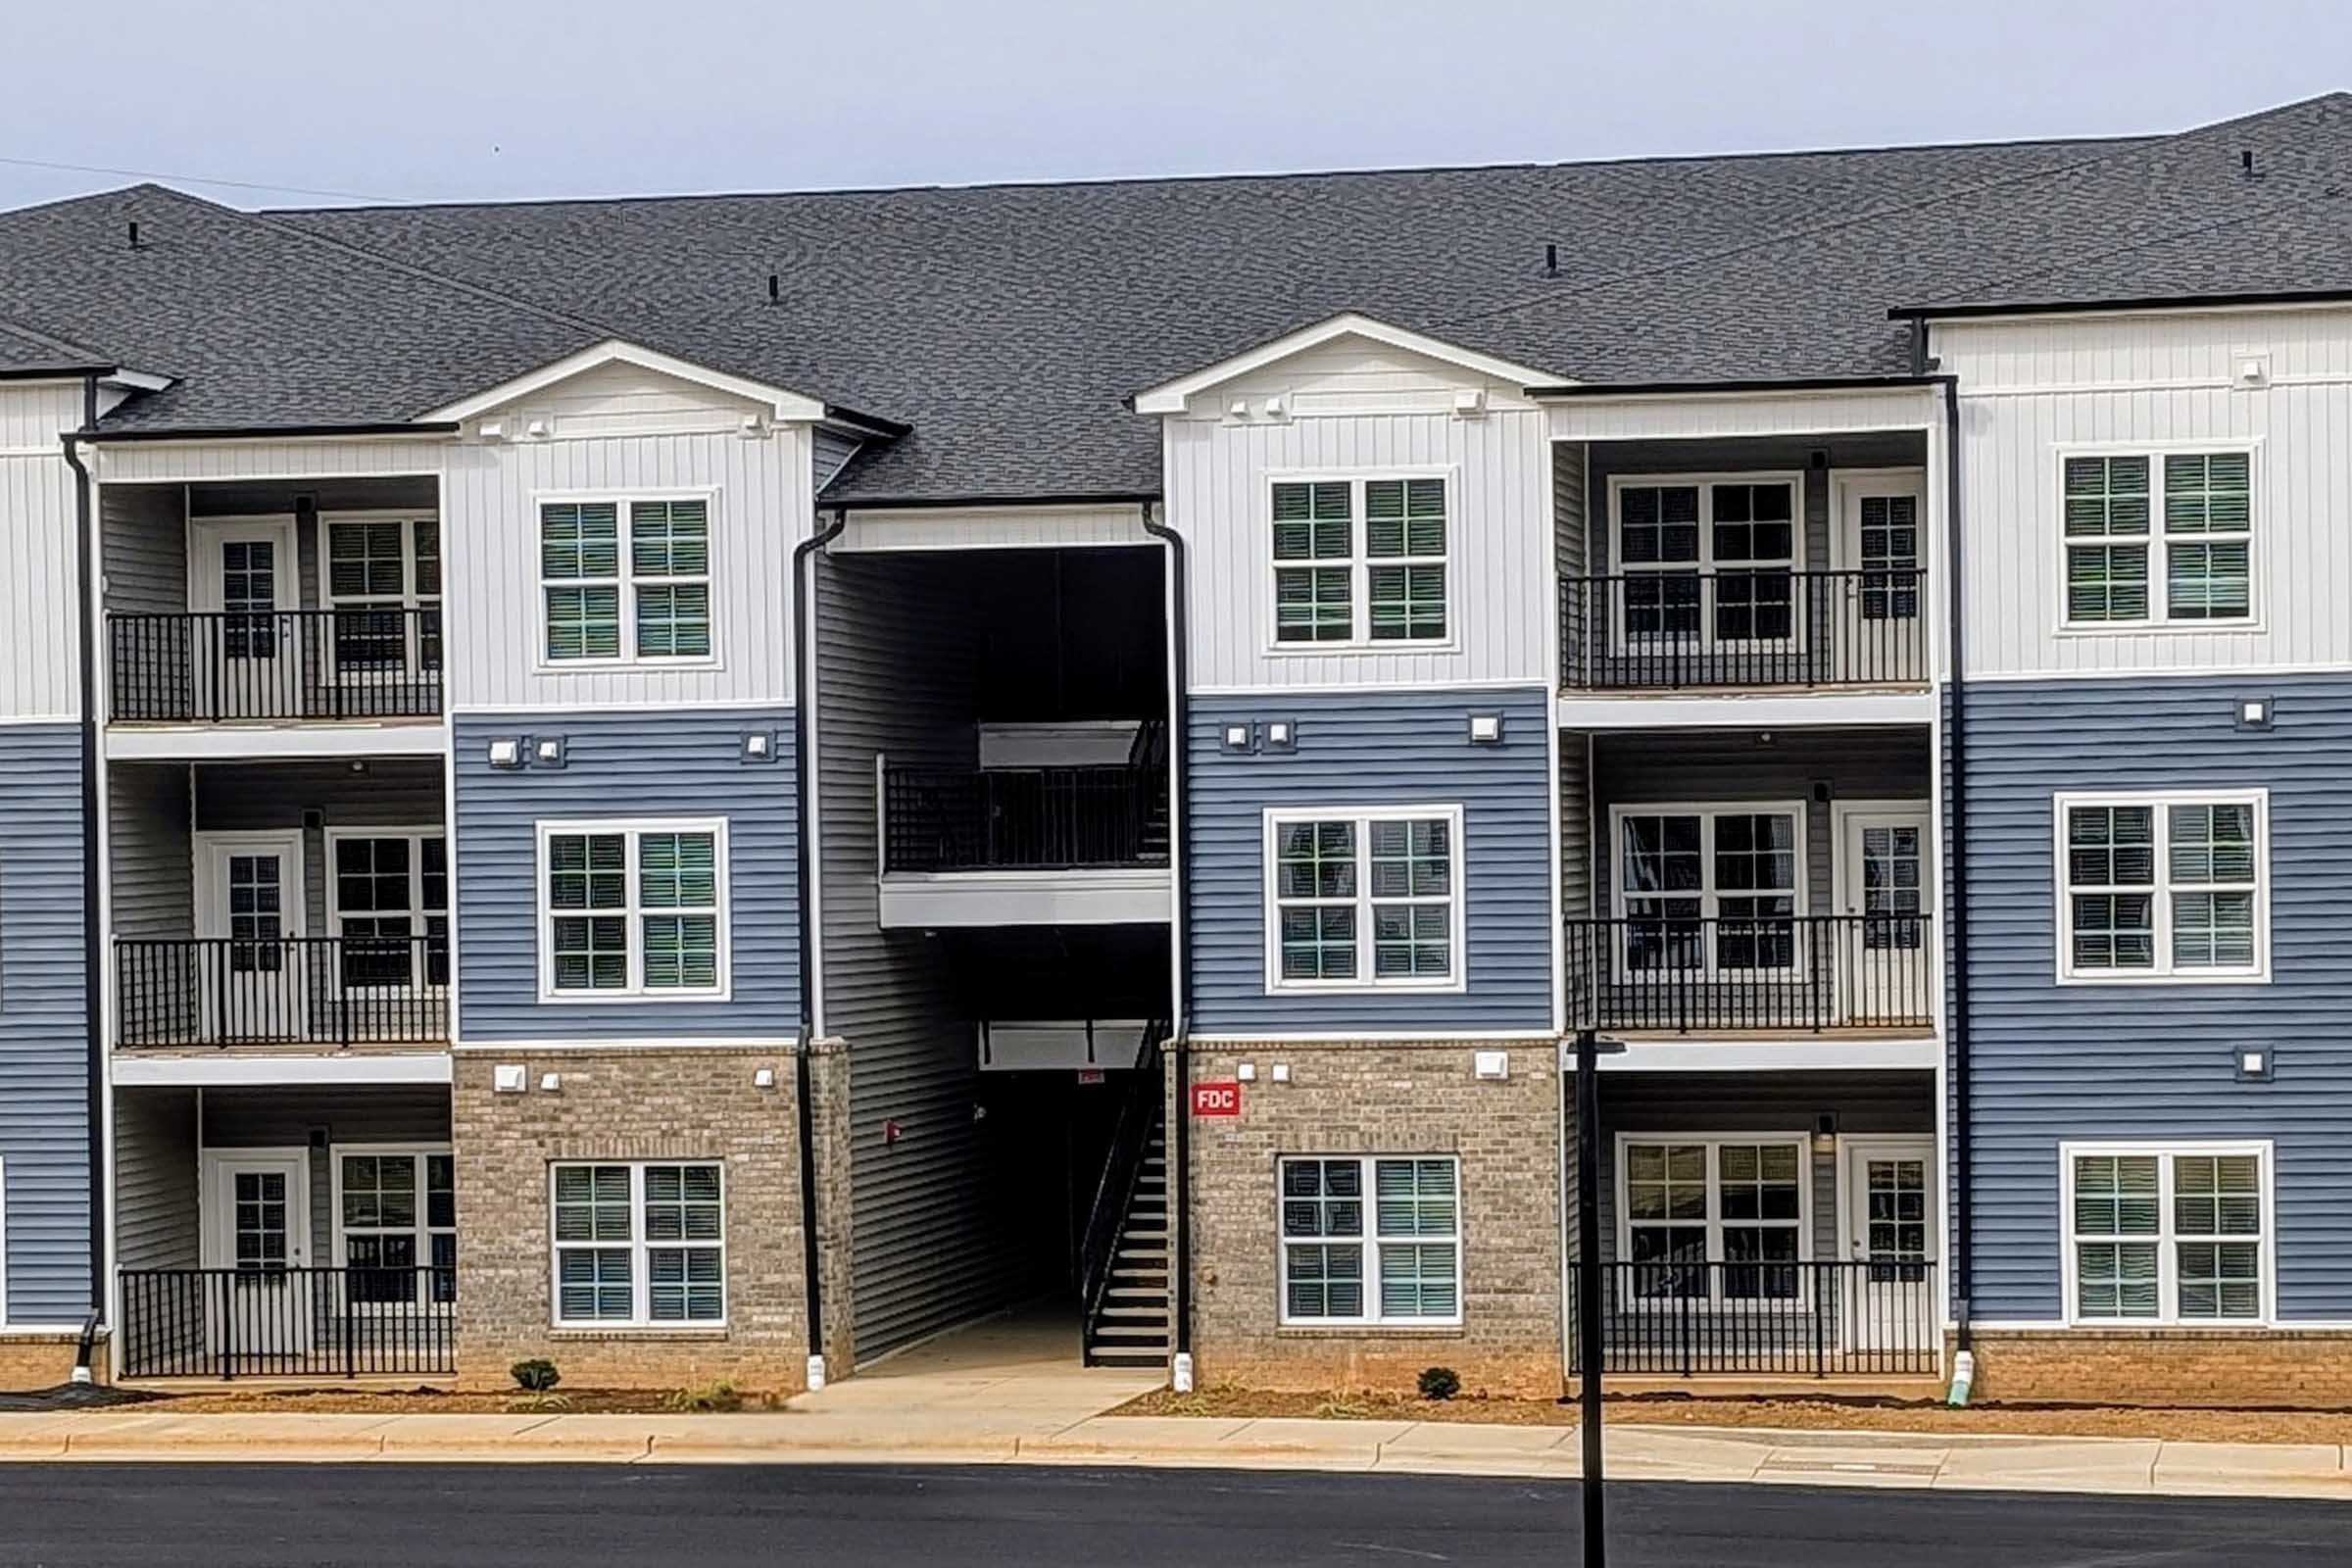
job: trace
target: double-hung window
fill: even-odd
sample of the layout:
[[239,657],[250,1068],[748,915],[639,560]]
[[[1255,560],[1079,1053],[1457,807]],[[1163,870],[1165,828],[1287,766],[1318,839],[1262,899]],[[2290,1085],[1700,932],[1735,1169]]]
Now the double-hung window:
[[1274,564],[1274,641],[1279,645],[1414,643],[1443,642],[1448,637],[1448,481],[1440,475],[1275,481],[1272,487],[1272,554]]
[[713,655],[710,499],[696,498],[549,501],[540,506],[540,548],[544,660],[547,663],[696,662]]
[[2097,796],[2060,794],[2056,800],[2057,858],[2059,866],[2059,978],[2065,981],[2260,980],[2268,977],[2267,790]]
[[2231,623],[2253,619],[2253,524],[2252,453],[2242,449],[2171,453],[2071,454],[2062,459],[2062,524],[2065,564],[2065,622],[2072,626]]
[[1282,1321],[1289,1324],[1452,1324],[1461,1319],[1461,1275],[1458,1161],[1453,1156],[1373,1157],[1288,1157],[1280,1160],[1279,1195],[1282,1243]]
[[726,1316],[723,1178],[720,1164],[710,1161],[559,1163],[552,1167],[555,1323],[559,1326],[651,1327],[724,1324]]
[[2068,1241],[2069,1317],[2077,1323],[2240,1323],[2269,1318],[2272,1236],[2267,1145],[2185,1145],[2173,1148],[2102,1145],[2068,1145],[2061,1152]]
[[1786,970],[1796,966],[1796,917],[1802,913],[1804,807],[1794,803],[1703,807],[1622,806],[1614,808],[1619,869],[1616,896],[1622,917],[1621,963],[1628,972]]
[[1619,571],[1623,580],[1619,632],[1626,643],[1787,643],[1798,636],[1794,581],[1799,478],[1792,475],[1744,475],[1707,478],[1628,478],[1613,483]]
[[436,671],[441,665],[442,581],[439,521],[436,517],[338,514],[320,517],[323,600],[331,614],[333,667],[342,679],[363,679],[371,687],[404,671]]
[[1265,817],[1268,991],[1380,988],[1458,989],[1463,978],[1462,812],[1458,806],[1352,810],[1270,810]]
[[[446,836],[438,830],[331,830],[327,836],[330,870],[328,927],[339,940],[336,973],[343,994],[447,987],[449,979],[449,885]],[[357,1021],[397,1034],[440,1021],[417,1018],[394,1007],[364,1010]]]
[[1631,1290],[1640,1298],[1792,1299],[1798,1295],[1799,1263],[1810,1251],[1805,1230],[1806,1147],[1799,1139],[1757,1137],[1664,1137],[1626,1135],[1620,1139],[1620,1255],[1632,1266]]
[[557,1001],[723,1000],[729,990],[727,835],[723,819],[543,823],[539,825],[541,998]]
[[344,1266],[355,1271],[344,1286],[354,1303],[398,1303],[455,1300],[457,1250],[453,1155],[445,1150],[362,1150],[338,1149],[336,1173],[337,1228]]

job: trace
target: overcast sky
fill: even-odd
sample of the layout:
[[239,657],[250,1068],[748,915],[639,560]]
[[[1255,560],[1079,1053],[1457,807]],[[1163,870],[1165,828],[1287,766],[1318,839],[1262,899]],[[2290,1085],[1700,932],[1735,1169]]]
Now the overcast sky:
[[0,30],[9,87],[0,94],[0,208],[99,190],[150,175],[239,206],[802,188],[1599,158],[2170,130],[2352,85],[2352,7],[2341,0],[2092,1],[1531,0],[1187,0],[1091,5],[1034,0],[798,5],[770,0],[439,0],[58,4],[8,0]]

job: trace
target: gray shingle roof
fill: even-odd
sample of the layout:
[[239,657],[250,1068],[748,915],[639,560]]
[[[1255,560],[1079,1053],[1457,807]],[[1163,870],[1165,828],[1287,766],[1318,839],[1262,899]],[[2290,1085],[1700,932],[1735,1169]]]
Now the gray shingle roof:
[[[1158,432],[1124,397],[1350,309],[1580,381],[1736,380],[1880,374],[1908,368],[1907,331],[1890,307],[1980,300],[2352,288],[2341,183],[2352,161],[2352,98],[2336,95],[2169,137],[1415,172],[241,214],[149,186],[0,217],[0,282],[15,314],[39,330],[105,346],[108,358],[183,378],[169,392],[132,401],[109,422],[147,428],[405,419],[611,335],[913,425],[909,435],[861,456],[831,492],[853,498],[1145,494],[1160,488]],[[2238,168],[2251,146],[2260,179]]]

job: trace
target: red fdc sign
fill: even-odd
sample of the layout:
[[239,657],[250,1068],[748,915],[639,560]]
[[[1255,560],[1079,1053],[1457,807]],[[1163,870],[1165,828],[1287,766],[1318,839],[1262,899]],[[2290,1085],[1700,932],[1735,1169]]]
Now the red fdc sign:
[[1191,1086],[1191,1106],[1194,1117],[1235,1117],[1241,1113],[1241,1084],[1237,1081],[1197,1082]]

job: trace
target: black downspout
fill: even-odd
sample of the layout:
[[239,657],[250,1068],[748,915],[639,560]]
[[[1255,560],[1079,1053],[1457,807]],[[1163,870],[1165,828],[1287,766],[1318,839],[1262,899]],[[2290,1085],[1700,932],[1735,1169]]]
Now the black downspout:
[[63,434],[63,456],[75,481],[78,604],[76,617],[81,692],[79,781],[82,836],[83,924],[89,1185],[90,1274],[93,1320],[106,1311],[107,1173],[105,1169],[103,1004],[106,963],[100,906],[98,750],[100,742],[97,628],[94,623],[93,520],[89,472],[76,446],[78,434],[96,429],[98,417],[98,381],[95,375],[84,377],[82,431]]
[[1173,1354],[1190,1355],[1191,1254],[1189,1061],[1187,1041],[1191,995],[1189,863],[1181,835],[1189,823],[1189,631],[1187,553],[1183,535],[1153,517],[1149,502],[1142,513],[1144,530],[1167,544],[1173,619],[1170,640],[1172,800],[1170,835],[1174,930],[1178,935],[1176,1014],[1169,1044],[1175,1062],[1179,1092],[1172,1132],[1174,1172],[1173,1208],[1177,1223],[1172,1285]]
[[1956,376],[1945,377],[1948,711],[1945,733],[1949,759],[1949,848],[1945,875],[1950,897],[1951,960],[1947,968],[1950,1004],[1949,1065],[1952,1091],[1954,1303],[1959,1350],[1972,1348],[1973,1243],[1972,1216],[1973,1155],[1970,1052],[1968,825],[1966,685],[1963,677],[1965,634],[1964,531],[1961,520],[1960,411]]
[[839,536],[846,524],[846,513],[836,512],[830,525],[796,546],[792,559],[795,624],[794,661],[796,707],[795,777],[797,903],[798,906],[800,1048],[796,1054],[799,1157],[808,1356],[820,1358],[824,1354],[822,1287],[814,1145],[813,1086],[814,931],[809,890],[813,873],[808,817],[810,759],[814,737],[813,699],[809,679],[809,653],[815,625],[807,562],[812,553]]

